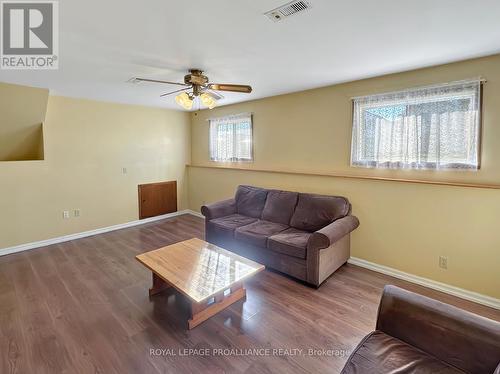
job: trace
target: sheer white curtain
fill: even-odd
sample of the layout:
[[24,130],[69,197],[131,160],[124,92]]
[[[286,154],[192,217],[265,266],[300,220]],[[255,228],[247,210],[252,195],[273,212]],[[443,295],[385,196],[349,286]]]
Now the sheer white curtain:
[[252,118],[251,114],[241,114],[237,115],[213,119],[209,120],[210,124],[210,157],[212,161],[217,161],[221,162],[228,161],[251,161],[253,157],[252,130]]
[[398,92],[354,98],[354,107],[351,161],[352,166],[387,168],[444,169],[477,169],[479,165],[479,147],[481,84],[479,80],[457,82],[430,87],[414,89]]

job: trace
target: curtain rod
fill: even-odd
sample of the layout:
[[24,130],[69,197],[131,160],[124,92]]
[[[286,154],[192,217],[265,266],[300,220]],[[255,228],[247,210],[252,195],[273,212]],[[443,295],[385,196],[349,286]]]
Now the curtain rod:
[[412,87],[405,89],[395,91],[391,91],[379,93],[364,95],[352,97],[349,99],[353,100],[376,96],[381,96],[394,94],[406,92],[412,90],[419,90],[443,87],[461,84],[477,82],[483,84],[488,81],[484,78],[478,77],[480,78],[475,78],[456,81],[444,83],[429,85]]
[[224,116],[212,117],[206,119],[206,121],[209,121],[219,119],[228,119],[242,117],[248,116],[252,116],[253,114],[253,112],[246,112],[242,113],[234,114]]

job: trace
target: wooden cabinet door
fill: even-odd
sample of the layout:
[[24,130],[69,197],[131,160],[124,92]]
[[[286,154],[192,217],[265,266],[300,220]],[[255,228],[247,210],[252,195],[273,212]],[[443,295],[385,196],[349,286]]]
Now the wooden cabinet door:
[[177,210],[177,194],[176,181],[170,181],[168,182],[164,182],[138,185],[139,203],[139,218],[142,219],[169,213],[176,212]]

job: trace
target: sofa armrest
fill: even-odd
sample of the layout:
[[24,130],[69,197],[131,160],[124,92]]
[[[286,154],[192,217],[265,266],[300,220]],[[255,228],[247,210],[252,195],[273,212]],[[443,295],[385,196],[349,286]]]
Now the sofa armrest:
[[209,220],[217,218],[222,217],[236,213],[236,207],[235,198],[220,201],[212,204],[201,206],[201,213],[205,216],[207,220]]
[[420,349],[437,358],[468,373],[494,373],[500,359],[500,323],[424,296],[390,285],[385,287],[383,293],[379,308],[376,328],[415,347]]
[[351,232],[359,226],[359,221],[356,216],[349,215],[337,220],[323,228],[313,233],[309,239],[308,244],[308,248],[315,249],[320,249],[327,248],[339,240],[343,237]]

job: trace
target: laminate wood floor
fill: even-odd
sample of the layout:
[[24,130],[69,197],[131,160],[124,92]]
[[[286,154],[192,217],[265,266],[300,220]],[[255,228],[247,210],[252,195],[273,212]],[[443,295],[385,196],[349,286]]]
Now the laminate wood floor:
[[379,299],[384,285],[392,283],[500,321],[498,311],[351,265],[342,266],[320,289],[311,288],[272,271],[261,272],[246,283],[248,295],[246,302],[240,301],[192,330],[187,330],[188,307],[183,297],[170,290],[149,300],[148,291],[151,280],[151,273],[133,258],[137,254],[193,237],[203,238],[203,221],[197,217],[186,215],[179,217],[6,256],[0,258],[0,373],[105,373],[338,373],[346,362],[347,356],[365,334],[374,328]]

